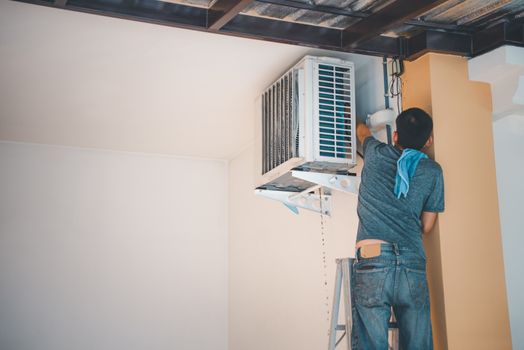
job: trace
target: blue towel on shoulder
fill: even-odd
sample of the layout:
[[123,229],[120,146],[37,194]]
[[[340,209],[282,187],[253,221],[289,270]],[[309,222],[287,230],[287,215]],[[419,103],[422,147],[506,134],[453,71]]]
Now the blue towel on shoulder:
[[397,169],[396,180],[394,192],[398,199],[402,196],[406,197],[409,190],[409,186],[411,178],[412,178],[421,159],[425,159],[428,158],[427,155],[417,150],[407,148],[409,149],[404,149],[402,154],[397,163]]

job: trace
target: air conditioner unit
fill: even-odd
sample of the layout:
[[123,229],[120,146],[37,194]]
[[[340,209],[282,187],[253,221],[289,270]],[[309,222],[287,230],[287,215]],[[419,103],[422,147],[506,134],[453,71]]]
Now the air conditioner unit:
[[351,168],[356,165],[355,81],[353,63],[338,58],[306,56],[268,87],[257,100],[256,137],[255,153],[256,151],[255,172],[257,193],[269,196],[283,197],[290,193],[309,193],[314,186],[320,186],[356,192],[356,181],[348,177]]

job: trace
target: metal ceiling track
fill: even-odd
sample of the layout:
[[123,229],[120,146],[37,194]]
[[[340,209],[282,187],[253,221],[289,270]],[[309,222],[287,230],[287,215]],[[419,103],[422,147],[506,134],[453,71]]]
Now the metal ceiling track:
[[[446,0],[397,0],[392,2],[373,13],[343,9],[290,0],[261,0],[257,3],[282,6],[303,10],[356,18],[357,22],[342,30],[327,27],[243,14],[242,11],[252,4],[254,0],[216,0],[207,8],[154,0],[13,0],[21,2],[144,22],[235,36],[346,52],[350,52],[387,57],[398,57],[408,60],[413,60],[428,52],[438,52],[473,57],[503,45],[524,46],[524,17],[501,18],[497,23],[486,28],[482,27],[473,28],[460,25],[428,22],[418,16],[442,4]],[[382,35],[389,30],[400,25],[410,25],[418,29],[411,37],[394,37]]]

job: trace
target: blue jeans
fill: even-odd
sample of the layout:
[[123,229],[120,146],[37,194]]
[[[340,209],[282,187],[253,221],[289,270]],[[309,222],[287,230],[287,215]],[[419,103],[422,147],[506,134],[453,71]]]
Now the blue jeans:
[[351,289],[353,325],[352,330],[352,350],[388,350],[388,327],[392,306],[396,317],[399,330],[400,350],[432,350],[433,346],[430,314],[429,295],[426,276],[426,261],[408,249],[400,248],[395,244],[381,244],[381,255],[373,258],[362,258],[358,249],[352,272]]

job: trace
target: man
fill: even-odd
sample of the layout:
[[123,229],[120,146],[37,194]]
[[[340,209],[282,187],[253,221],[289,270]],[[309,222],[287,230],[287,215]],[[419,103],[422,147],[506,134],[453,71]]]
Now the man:
[[359,194],[358,213],[360,221],[357,235],[356,252],[352,284],[353,312],[352,349],[370,349],[388,350],[388,325],[392,306],[399,326],[400,350],[420,350],[433,349],[428,287],[426,277],[426,259],[421,236],[430,232],[437,218],[437,213],[444,211],[444,191],[442,170],[438,163],[428,158],[421,150],[432,145],[432,118],[420,108],[411,108],[401,113],[396,120],[397,129],[393,136],[395,147],[375,140],[366,124],[358,123],[357,136],[362,145],[365,162]]

